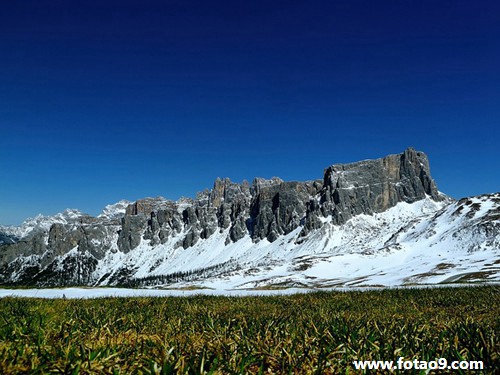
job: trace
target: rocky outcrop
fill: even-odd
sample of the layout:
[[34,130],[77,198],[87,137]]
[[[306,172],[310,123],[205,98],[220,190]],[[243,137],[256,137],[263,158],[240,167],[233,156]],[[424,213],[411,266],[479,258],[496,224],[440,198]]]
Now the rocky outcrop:
[[[227,242],[235,242],[249,234],[254,241],[266,239],[272,242],[282,234],[286,234],[303,225],[302,236],[321,226],[322,218],[331,217],[336,224],[342,224],[355,215],[381,212],[401,202],[413,202],[429,196],[436,200],[442,199],[431,176],[427,156],[422,152],[410,148],[400,154],[349,164],[335,164],[325,169],[322,180],[302,182],[286,182],[278,178],[267,180],[257,177],[250,186],[246,181],[241,184],[234,183],[227,179],[217,179],[212,189],[199,194],[196,200],[177,203],[149,199],[138,201],[128,207],[122,225],[119,241],[120,250],[127,252],[139,245],[142,233],[146,231],[145,239],[151,240],[153,244],[165,243],[171,234],[185,231],[185,238],[176,246],[191,247],[200,239],[206,239],[216,231],[230,228]],[[148,221],[143,217],[149,215]]]
[[[174,249],[191,247],[217,233],[225,234],[226,245],[248,236],[255,242],[266,240],[270,242],[276,241],[279,237],[300,228],[299,242],[307,237],[309,233],[321,227],[326,220],[341,225],[357,214],[371,214],[384,211],[400,202],[414,202],[428,196],[435,200],[443,199],[431,177],[427,156],[423,153],[410,148],[400,154],[349,164],[335,164],[325,169],[322,179],[303,182],[286,182],[278,178],[266,179],[257,178],[252,182],[235,183],[227,179],[216,179],[212,189],[199,193],[195,199],[182,199],[176,202],[160,198],[148,198],[136,201],[125,208],[108,206],[109,212],[94,218],[78,213],[52,224],[49,229],[33,230],[29,235],[14,241],[4,233],[0,245],[0,283],[12,282],[13,264],[21,258],[35,256],[39,269],[30,265],[30,278],[46,285],[53,277],[62,277],[61,285],[71,282],[90,283],[91,270],[109,251],[128,254],[142,244],[151,247],[167,244]],[[25,282],[26,277],[17,275],[17,279]],[[70,270],[72,264],[79,269],[74,272]],[[62,275],[56,270],[66,270]]]
[[435,200],[444,199],[438,191],[435,183],[431,177],[428,159],[425,154],[412,148],[408,148],[402,154],[392,155],[379,159],[369,160],[348,164],[335,164],[325,169],[323,183],[318,203],[313,201],[309,202],[303,235],[320,226],[319,216],[326,217],[331,216],[334,223],[342,224],[354,216],[360,214],[371,214],[384,211],[394,206],[399,202],[406,202],[411,203],[429,196]]
[[273,243],[280,235],[289,233],[300,226],[301,222],[304,218],[307,210],[307,204],[320,190],[321,186],[319,181],[309,182],[284,182],[280,180],[275,180],[271,183],[261,184],[259,180],[255,180],[253,185],[255,193],[252,201],[250,210],[251,216],[251,235],[254,240],[258,240],[266,238]]

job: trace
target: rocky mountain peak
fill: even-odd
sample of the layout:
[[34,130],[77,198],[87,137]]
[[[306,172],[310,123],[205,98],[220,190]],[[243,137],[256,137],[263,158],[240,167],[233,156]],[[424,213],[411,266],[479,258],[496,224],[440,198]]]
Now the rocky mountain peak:
[[130,204],[126,207],[125,214],[128,215],[148,215],[152,212],[167,206],[172,202],[162,197],[157,197],[155,198],[146,198],[138,200]]
[[98,217],[98,218],[112,220],[119,219],[125,215],[127,207],[132,204],[132,202],[127,200],[120,200],[120,201],[114,204],[107,205],[103,210],[102,212]]
[[[264,246],[286,237],[290,246],[301,246],[319,235],[326,225],[340,226],[359,215],[373,215],[385,212],[401,203],[408,204],[424,200],[447,205],[446,196],[439,193],[430,173],[429,162],[426,154],[409,147],[404,152],[376,159],[346,164],[333,164],[325,169],[322,178],[310,181],[285,181],[276,177],[270,179],[256,178],[251,182],[234,183],[228,178],[216,178],[212,188],[198,193],[195,199],[188,198],[172,201],[162,197],[142,199],[132,203],[125,201],[107,207],[99,217],[92,218],[73,211],[60,216],[70,218],[53,222],[50,227],[29,236],[5,237],[0,247],[0,283],[2,275],[8,279],[14,263],[23,259],[32,262],[38,258],[36,265],[29,263],[41,272],[49,266],[56,270],[65,269],[60,263],[73,252],[79,254],[79,262],[88,267],[85,272],[66,270],[68,282],[86,283],[91,282],[110,284],[126,280],[130,275],[117,270],[108,275],[98,273],[101,262],[109,262],[111,254],[132,254],[138,251],[151,251],[160,263],[169,261],[168,257],[195,247],[201,251],[216,238],[222,238],[224,247],[243,242]],[[38,283],[58,283],[44,273],[37,276]],[[20,280],[28,276],[18,272],[16,277]],[[125,268],[134,270],[134,264],[129,264]]]
[[321,202],[325,203],[334,215],[337,222],[341,223],[353,216],[362,213],[382,212],[400,202],[406,202],[411,203],[429,196],[433,199],[438,200],[442,199],[430,174],[429,162],[426,154],[408,147],[403,153],[387,156],[383,158],[346,164],[335,164],[325,169],[321,197]]

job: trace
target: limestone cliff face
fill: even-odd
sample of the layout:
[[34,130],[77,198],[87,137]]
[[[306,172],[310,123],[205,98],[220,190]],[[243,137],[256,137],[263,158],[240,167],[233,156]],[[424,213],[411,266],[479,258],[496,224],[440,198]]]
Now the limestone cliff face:
[[[266,239],[272,243],[281,236],[302,227],[298,241],[320,226],[327,217],[337,224],[342,224],[357,214],[370,214],[384,211],[400,202],[414,202],[429,196],[436,201],[442,199],[431,176],[427,156],[423,153],[410,148],[400,154],[349,164],[335,164],[325,169],[322,179],[303,182],[286,182],[278,178],[268,180],[257,178],[252,182],[234,183],[227,179],[217,179],[212,189],[199,193],[196,199],[184,199],[174,202],[160,198],[139,200],[129,205],[120,219],[112,218],[81,216],[64,223],[53,224],[48,231],[34,231],[27,236],[16,241],[4,241],[0,246],[0,283],[18,283],[48,285],[66,285],[91,283],[90,276],[97,262],[109,252],[129,253],[143,242],[152,247],[166,243],[173,238],[179,238],[172,246],[176,248],[189,248],[202,239],[206,239],[216,232],[227,233],[226,244],[237,241],[248,235],[255,242]],[[26,263],[28,271],[18,272],[18,262]]]
[[436,200],[442,199],[430,174],[428,158],[424,153],[409,148],[400,154],[349,164],[335,164],[325,169],[322,180],[299,182],[286,182],[278,178],[268,180],[256,178],[250,186],[246,181],[239,185],[227,179],[216,179],[212,190],[200,193],[196,199],[182,204],[148,199],[135,202],[128,209],[122,223],[118,245],[121,251],[128,252],[139,244],[144,230],[146,239],[150,239],[153,244],[165,243],[172,233],[187,232],[184,240],[177,246],[190,247],[200,239],[209,238],[215,231],[230,228],[227,240],[235,242],[249,234],[254,241],[265,239],[275,241],[280,235],[288,233],[304,224],[302,234],[306,235],[310,230],[318,228],[321,222],[318,218],[331,216],[336,224],[341,224],[358,214],[370,214],[384,211],[400,202],[411,203],[429,196]]
[[362,214],[370,214],[384,211],[394,206],[399,202],[406,202],[411,203],[429,196],[435,200],[442,199],[430,174],[428,158],[423,152],[408,148],[402,154],[392,155],[379,159],[369,160],[348,164],[335,164],[325,169],[322,189],[319,194],[319,202],[309,202],[305,227],[303,233],[306,234],[308,230],[317,228],[319,223],[318,217],[331,215],[335,224],[343,224],[355,215]]

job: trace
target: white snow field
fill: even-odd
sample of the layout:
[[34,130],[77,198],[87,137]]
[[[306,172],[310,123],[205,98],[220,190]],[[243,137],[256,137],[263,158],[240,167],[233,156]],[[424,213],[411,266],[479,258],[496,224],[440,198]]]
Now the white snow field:
[[[318,291],[337,291],[341,292],[377,290],[386,289],[381,287],[354,287],[316,288],[295,288],[260,290],[258,289],[249,290],[251,289],[228,290],[220,289],[157,289],[151,288],[145,289],[98,287],[94,288],[90,287],[70,287],[72,288],[26,289],[0,289],[0,298],[11,297],[33,298],[56,299],[60,298],[75,299],[87,299],[113,297],[119,298],[134,297],[185,297],[198,295],[229,296],[229,297],[250,296],[290,295],[300,293],[310,293]],[[418,288],[463,287],[471,287],[479,285],[500,285],[500,283],[480,283],[478,284],[447,284],[425,285],[403,286],[394,287],[390,289],[409,288]]]

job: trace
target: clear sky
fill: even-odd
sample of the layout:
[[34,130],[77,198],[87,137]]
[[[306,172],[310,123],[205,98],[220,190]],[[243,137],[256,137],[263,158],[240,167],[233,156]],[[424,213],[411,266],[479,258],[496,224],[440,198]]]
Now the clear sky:
[[66,208],[77,208],[92,215],[98,214],[104,205],[123,199],[133,200],[154,195],[174,199],[211,187],[216,176],[237,180],[277,176],[289,181],[322,178],[323,169],[331,164],[385,156],[412,146],[429,154],[432,173],[440,190],[456,198],[500,190],[499,140],[500,136],[500,4],[496,1],[269,1],[188,1],[25,0],[0,2],[0,224],[18,224],[29,215],[58,213]]

